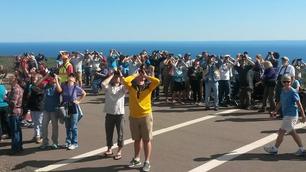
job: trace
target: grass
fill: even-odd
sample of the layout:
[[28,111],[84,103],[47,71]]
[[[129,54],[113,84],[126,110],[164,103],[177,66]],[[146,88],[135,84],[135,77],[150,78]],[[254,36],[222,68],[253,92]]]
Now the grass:
[[[15,59],[12,55],[11,57],[9,56],[0,56],[0,65],[3,65],[5,69],[9,72],[13,72],[15,64]],[[56,59],[54,58],[46,58],[48,59],[47,62],[47,66],[50,67],[54,67],[56,64]]]

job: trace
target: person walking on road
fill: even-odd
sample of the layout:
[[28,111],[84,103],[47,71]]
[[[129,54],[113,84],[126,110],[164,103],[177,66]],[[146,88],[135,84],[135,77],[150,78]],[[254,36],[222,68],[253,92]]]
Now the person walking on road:
[[276,140],[276,142],[274,146],[270,146],[264,147],[264,149],[267,153],[272,154],[276,154],[278,153],[278,149],[280,146],[283,140],[285,134],[288,133],[291,135],[299,147],[298,151],[295,154],[298,156],[303,156],[304,154],[304,148],[300,137],[296,132],[295,128],[294,127],[298,121],[298,108],[300,109],[301,115],[301,122],[304,123],[305,121],[305,115],[300,99],[298,92],[291,87],[291,84],[292,80],[290,75],[284,75],[282,78],[283,88],[281,92],[280,98],[280,102],[276,105],[276,110],[270,114],[275,116],[279,109],[281,108],[283,114],[283,118],[281,127],[278,132],[278,136]]
[[145,171],[150,171],[151,166],[149,161],[150,159],[152,148],[151,141],[153,137],[153,132],[152,134],[153,126],[152,106],[151,101],[151,94],[158,85],[160,83],[159,79],[147,75],[144,69],[140,69],[137,73],[129,76],[123,79],[124,84],[127,88],[129,92],[129,100],[130,118],[129,116],[130,123],[130,127],[132,138],[134,141],[134,150],[135,154],[129,165],[130,168],[136,167],[141,165],[140,158],[140,150],[142,146],[141,144],[143,143],[145,156],[145,161],[142,170]]

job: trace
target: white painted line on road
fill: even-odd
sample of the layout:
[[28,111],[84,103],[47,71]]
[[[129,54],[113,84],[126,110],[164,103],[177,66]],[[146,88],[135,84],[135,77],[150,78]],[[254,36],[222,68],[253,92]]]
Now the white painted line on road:
[[[37,172],[46,171],[50,171],[67,165],[92,156],[103,153],[104,152],[107,150],[107,147],[104,147],[97,149],[71,158],[57,162],[57,163],[41,168],[34,170]],[[187,126],[204,121],[210,119],[214,118],[217,116],[210,115],[203,117],[189,121],[179,124],[162,129],[158,130],[153,132],[153,136],[159,135],[164,133],[168,132]],[[230,109],[232,110],[227,110],[217,113],[216,114],[216,115],[219,114],[232,113],[230,112],[238,111],[238,109]],[[128,139],[124,141],[125,145],[133,143],[133,141],[132,139]],[[116,146],[112,147],[114,148],[114,149],[118,147]]]
[[[249,144],[237,149],[232,151],[229,153],[212,160],[211,160],[204,164],[189,171],[190,172],[206,172],[215,168],[235,158],[239,156],[255,149],[263,146],[277,139],[277,134],[271,134],[261,139]],[[299,123],[295,128],[298,129],[302,128],[306,126],[306,124]]]
[[238,109],[230,109],[228,110],[227,110],[216,113],[216,115],[223,114],[227,114],[232,113],[238,111]]

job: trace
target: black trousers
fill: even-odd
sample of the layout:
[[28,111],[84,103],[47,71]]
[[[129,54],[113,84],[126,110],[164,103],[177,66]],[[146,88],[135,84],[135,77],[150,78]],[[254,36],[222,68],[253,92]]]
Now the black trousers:
[[219,80],[219,103],[227,104],[229,103],[230,89],[230,81],[228,80]]
[[108,148],[113,146],[113,135],[115,127],[116,127],[118,139],[117,140],[118,147],[123,147],[124,143],[123,137],[124,125],[124,116],[123,114],[117,115],[110,114],[106,114],[105,120],[105,124],[106,138]]
[[240,101],[240,107],[245,108],[249,107],[252,103],[251,102],[252,89],[251,89],[247,87],[240,87],[239,97]]
[[201,81],[199,80],[191,80],[190,83],[193,97],[193,101],[196,102],[201,102],[202,98],[201,87]]

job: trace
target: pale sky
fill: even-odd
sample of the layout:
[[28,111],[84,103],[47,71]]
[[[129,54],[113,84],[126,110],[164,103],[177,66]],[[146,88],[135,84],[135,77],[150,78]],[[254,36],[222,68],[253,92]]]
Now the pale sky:
[[35,42],[66,41],[70,42],[79,41],[208,41],[275,40],[306,40],[306,0],[0,0],[0,19],[1,23],[0,34],[0,42]]

